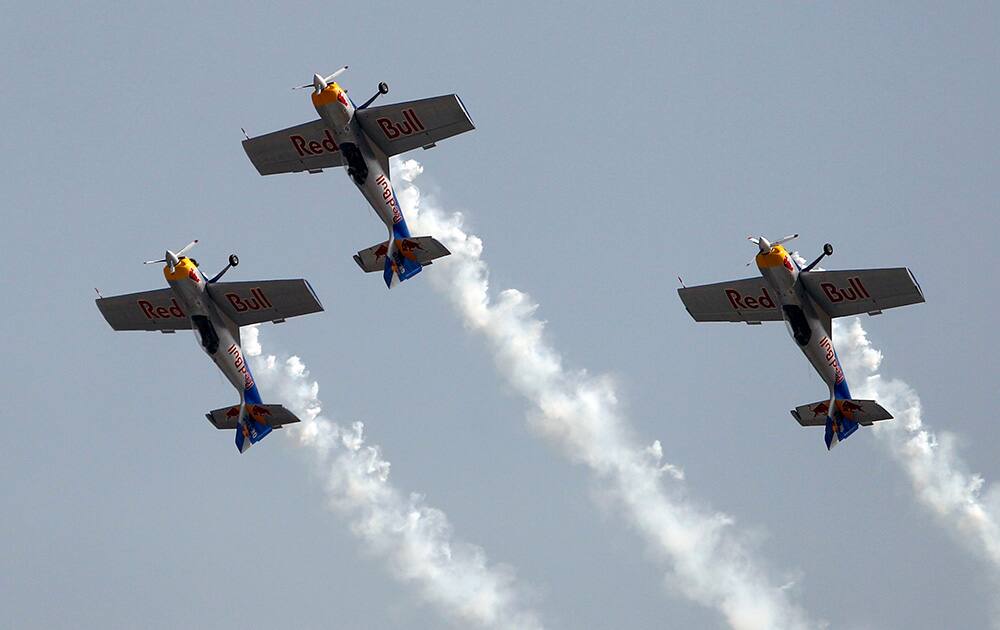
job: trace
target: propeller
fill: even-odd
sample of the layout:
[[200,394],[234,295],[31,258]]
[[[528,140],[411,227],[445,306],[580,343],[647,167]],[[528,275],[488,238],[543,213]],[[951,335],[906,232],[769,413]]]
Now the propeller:
[[[752,236],[748,236],[747,239],[758,246],[761,254],[768,254],[771,250],[774,247],[798,238],[799,234],[792,234],[783,237],[773,242],[767,241],[769,240],[762,236],[756,237]],[[753,261],[752,259],[746,266],[750,266]]]
[[324,90],[335,78],[347,70],[348,66],[345,65],[330,75],[325,77],[314,73],[313,82],[302,86],[298,86],[292,89],[304,89],[312,87],[315,91],[318,94]]
[[198,243],[197,238],[175,253],[169,250],[165,251],[164,259],[146,261],[142,264],[149,264],[166,263],[172,273],[179,262],[180,258]]

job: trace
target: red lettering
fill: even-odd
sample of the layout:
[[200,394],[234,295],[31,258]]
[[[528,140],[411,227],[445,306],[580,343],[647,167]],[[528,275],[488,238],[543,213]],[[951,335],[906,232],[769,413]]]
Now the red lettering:
[[311,154],[311,152],[305,147],[306,143],[305,139],[302,136],[294,135],[290,137],[290,138],[300,157]]
[[259,300],[262,307],[272,308],[274,306],[270,301],[265,295],[260,288],[255,288],[251,290],[251,294],[255,294]]
[[871,296],[861,282],[859,277],[854,277],[850,281],[858,292],[859,297],[869,298],[870,300]]
[[319,142],[315,141],[311,141],[307,144],[312,154],[318,154],[322,152],[322,146]]
[[416,115],[414,110],[408,109],[403,112],[405,117],[412,123],[414,130],[424,130],[425,128],[422,123]]
[[329,129],[325,129],[325,137],[322,143],[324,149],[329,152],[335,152],[339,150],[337,145],[334,139],[331,134]]
[[762,288],[762,296],[758,299],[760,306],[771,309],[775,308],[775,304],[770,296],[766,287]]
[[183,311],[177,303],[175,299],[171,299],[172,305],[169,309],[170,314],[175,317],[181,318],[185,317],[185,313]]
[[744,308],[743,304],[741,303],[742,297],[738,291],[730,289],[726,289],[726,294],[730,301],[730,302],[734,309],[740,309]]
[[145,300],[139,300],[138,304],[143,313],[145,314],[148,319],[155,319],[155,316],[153,314],[153,305],[149,302]]
[[378,118],[376,122],[380,127],[387,138],[394,139],[400,135],[399,131],[396,129],[392,121],[386,118]]
[[170,316],[169,310],[165,307],[156,307],[155,311],[158,318],[169,318]]
[[244,304],[239,295],[232,293],[228,293],[224,295],[229,301],[233,307],[237,312],[244,312],[248,310],[246,305]]
[[744,297],[744,302],[748,308],[754,309],[758,308],[757,300],[752,297]]
[[831,283],[823,282],[820,286],[827,297],[831,302],[836,303],[843,301],[843,296],[839,292],[836,286]]

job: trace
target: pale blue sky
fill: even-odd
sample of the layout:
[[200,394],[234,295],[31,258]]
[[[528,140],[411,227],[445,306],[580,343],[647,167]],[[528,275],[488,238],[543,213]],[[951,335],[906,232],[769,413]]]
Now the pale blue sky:
[[[676,299],[677,274],[691,284],[743,277],[753,249],[745,235],[802,233],[798,247],[810,258],[829,240],[837,248],[828,268],[909,265],[929,301],[863,322],[885,355],[884,370],[920,391],[929,424],[957,433],[967,463],[990,480],[1000,477],[995,436],[998,200],[998,10],[994,3],[667,4],[283,3],[266,7],[178,2],[130,5],[23,3],[6,4],[0,24],[3,202],[6,361],[0,371],[7,429],[1,446],[0,621],[14,627],[243,627],[432,628],[448,623],[360,546],[340,517],[325,510],[322,486],[300,451],[280,436],[239,457],[229,435],[211,429],[202,414],[236,399],[233,391],[186,335],[113,333],[93,305],[95,285],[108,295],[164,286],[159,270],[139,264],[199,237],[198,261],[211,273],[235,250],[242,260],[230,279],[307,277],[328,310],[266,331],[271,350],[299,354],[320,384],[328,413],[346,422],[362,419],[393,465],[392,480],[448,513],[457,534],[513,568],[551,628],[682,628],[719,626],[720,617],[667,589],[643,542],[615,515],[599,508],[588,476],[525,426],[526,405],[497,375],[489,352],[421,276],[389,293],[377,276],[360,274],[350,254],[383,238],[383,229],[343,173],[260,178],[240,148],[241,126],[254,135],[314,118],[307,96],[288,88],[349,63],[343,83],[359,101],[387,80],[388,102],[458,92],[478,129],[416,156],[426,167],[421,187],[447,209],[462,210],[484,242],[495,288],[522,288],[540,303],[550,338],[571,366],[615,375],[638,434],[662,441],[666,459],[685,467],[691,494],[760,535],[760,554],[776,567],[799,575],[794,597],[811,613],[846,628],[984,627],[989,623],[996,586],[980,563],[914,500],[908,479],[864,430],[829,454],[818,432],[799,429],[787,411],[826,392],[781,326],[697,326]],[[251,528],[266,542],[251,553],[235,544],[235,532]]]

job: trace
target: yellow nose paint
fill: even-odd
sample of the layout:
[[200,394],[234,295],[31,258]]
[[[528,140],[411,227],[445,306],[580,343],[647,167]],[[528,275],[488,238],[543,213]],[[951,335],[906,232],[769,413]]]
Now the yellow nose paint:
[[173,272],[170,271],[169,265],[165,265],[163,272],[165,277],[168,281],[175,281],[184,279],[192,274],[200,280],[197,270],[197,267],[190,258],[182,258],[175,267]]
[[318,94],[314,91],[312,94],[312,99],[314,106],[329,105],[338,102],[346,106],[346,92],[335,82],[330,84]]
[[758,254],[755,259],[756,263],[759,268],[771,268],[783,266],[788,255],[788,253],[782,245],[776,245],[771,248],[770,252],[766,254],[762,253]]

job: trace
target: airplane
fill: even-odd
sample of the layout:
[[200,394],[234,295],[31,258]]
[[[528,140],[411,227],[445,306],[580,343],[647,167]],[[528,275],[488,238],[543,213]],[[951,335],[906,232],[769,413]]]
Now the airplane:
[[[264,404],[240,344],[240,327],[265,322],[282,323],[288,318],[324,310],[308,282],[302,279],[237,282],[218,282],[226,272],[240,263],[238,257],[231,253],[226,267],[210,279],[201,271],[196,260],[185,255],[197,244],[196,239],[175,253],[167,249],[162,260],[147,261],[143,264],[165,263],[163,270],[169,288],[96,299],[97,307],[114,330],[139,330],[172,333],[181,330],[193,329],[202,348],[240,394],[239,405],[214,410],[205,415],[217,429],[235,429],[236,448],[242,453],[268,435],[273,429],[299,421],[295,414],[280,405]],[[184,378],[175,372],[173,378]]]
[[764,321],[785,321],[791,336],[829,388],[829,399],[797,407],[791,413],[801,426],[825,426],[825,440],[828,450],[855,432],[860,425],[869,426],[877,421],[888,420],[893,417],[875,401],[853,399],[832,341],[832,319],[866,313],[873,317],[886,309],[925,302],[922,290],[911,272],[905,267],[894,268],[836,271],[813,270],[822,259],[833,254],[832,244],[825,244],[821,255],[803,268],[782,244],[799,236],[793,234],[772,242],[761,236],[747,238],[760,249],[754,260],[762,276],[713,284],[679,288],[678,293],[688,312],[699,322],[727,321],[760,324]]
[[377,107],[369,107],[381,95],[388,93],[387,83],[380,82],[376,93],[357,108],[344,89],[334,79],[349,68],[344,66],[329,76],[314,75],[313,82],[294,89],[313,88],[312,101],[320,119],[252,138],[247,136],[242,144],[249,158],[261,175],[291,172],[319,173],[325,168],[344,166],[347,173],[388,229],[388,240],[358,252],[353,258],[364,272],[382,271],[385,284],[390,288],[414,276],[434,260],[450,254],[446,247],[430,236],[412,237],[391,184],[388,158],[418,148],[431,149],[438,141],[472,130],[474,126],[461,100],[453,94]]

